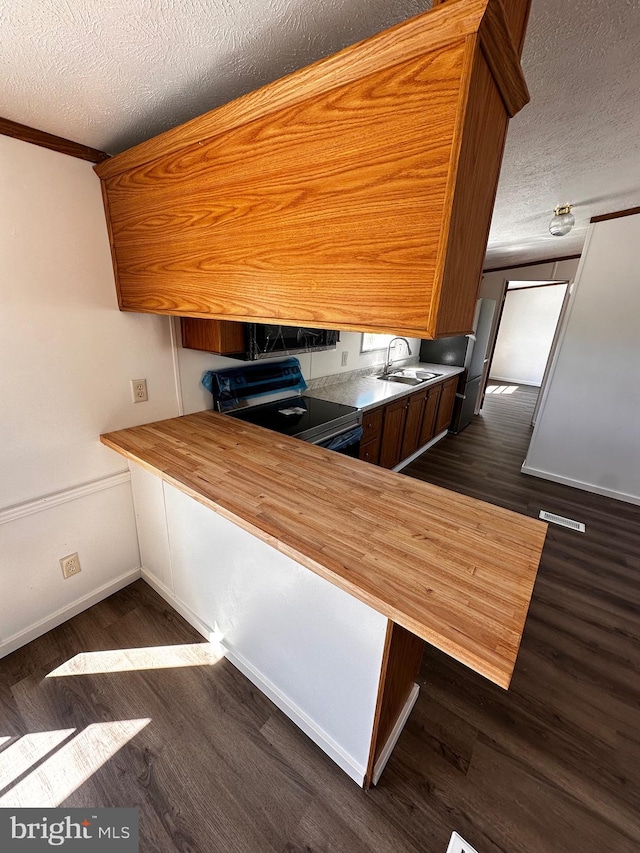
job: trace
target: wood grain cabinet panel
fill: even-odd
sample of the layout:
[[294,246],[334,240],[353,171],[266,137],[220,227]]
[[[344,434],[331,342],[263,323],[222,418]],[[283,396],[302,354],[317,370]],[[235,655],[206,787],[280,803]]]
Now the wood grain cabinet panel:
[[383,413],[384,407],[383,406],[370,410],[364,413],[362,418],[363,434],[362,443],[366,443],[372,439],[380,437],[382,430]]
[[471,331],[507,122],[529,100],[513,35],[509,31],[501,0],[460,0],[440,6],[121,154],[95,167],[102,181],[120,305],[125,310],[239,321],[265,322],[432,337]]
[[409,402],[405,396],[398,400],[385,406],[384,410],[379,465],[388,469],[395,467],[400,461]]
[[362,460],[377,465],[379,462],[384,406],[364,412],[362,421],[363,435],[361,442],[359,457]]
[[409,396],[408,401],[407,413],[401,451],[400,459],[403,460],[407,458],[417,451],[420,446],[420,436],[426,396],[426,391],[415,392]]
[[436,434],[435,427],[436,417],[442,390],[442,383],[431,387],[427,391],[424,407],[420,433],[419,446],[421,447],[427,444]]
[[359,459],[377,465],[379,462],[381,440],[379,436],[360,445]]
[[368,788],[372,786],[376,761],[383,751],[410,694],[418,675],[424,650],[424,642],[414,635],[398,625],[388,621],[382,665],[367,772],[364,786]]
[[[437,435],[445,430],[451,423],[459,376],[454,377],[427,388],[418,390],[384,406],[366,413],[363,419],[364,434],[359,458],[372,462],[376,461],[381,467],[392,468],[412,455]],[[375,446],[371,440],[372,435],[380,439]],[[375,452],[379,454],[377,460],[373,459]]]
[[235,354],[244,352],[247,348],[246,344],[244,324],[230,321],[201,319],[182,317],[181,323],[182,347],[223,354]]
[[435,434],[437,435],[449,427],[451,423],[455,401],[459,377],[456,376],[442,383],[442,390],[438,406],[435,428]]

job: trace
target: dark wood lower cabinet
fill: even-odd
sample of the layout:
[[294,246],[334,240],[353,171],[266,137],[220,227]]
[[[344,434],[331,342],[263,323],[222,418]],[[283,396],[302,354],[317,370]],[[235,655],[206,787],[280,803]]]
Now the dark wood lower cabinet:
[[362,424],[363,430],[362,445],[366,444],[374,439],[380,439],[382,428],[383,413],[384,407],[379,407],[368,411],[363,414]]
[[366,412],[363,417],[363,435],[359,459],[390,469],[409,457],[448,427],[451,422],[458,382],[458,375],[428,388],[420,388],[388,404]]
[[400,462],[407,412],[409,403],[407,397],[402,398],[385,406],[384,410],[382,430],[382,440],[379,461],[380,466],[390,469],[394,467]]
[[408,405],[403,439],[401,449],[400,460],[404,460],[416,452],[421,445],[420,440],[421,431],[426,395],[425,390],[411,394],[408,398]]
[[425,400],[419,441],[419,448],[428,443],[436,434],[435,426],[442,390],[442,383],[428,389]]
[[381,442],[382,428],[384,407],[379,407],[364,413],[362,422],[363,434],[360,447],[359,458],[364,461],[377,465],[379,461]]
[[359,459],[377,465],[379,461],[381,439],[377,437],[360,445]]
[[437,411],[435,430],[435,435],[437,435],[449,427],[451,423],[456,395],[459,377],[455,376],[443,383],[441,395]]

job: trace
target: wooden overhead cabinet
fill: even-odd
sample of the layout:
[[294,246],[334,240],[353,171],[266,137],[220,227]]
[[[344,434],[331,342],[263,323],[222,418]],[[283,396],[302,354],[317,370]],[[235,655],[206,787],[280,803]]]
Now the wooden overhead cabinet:
[[518,58],[530,0],[506,0],[506,13],[500,0],[449,0],[434,9],[141,144],[94,167],[103,186],[120,306],[124,310],[238,321],[264,322],[431,337],[470,332],[484,257],[508,121],[529,99]]

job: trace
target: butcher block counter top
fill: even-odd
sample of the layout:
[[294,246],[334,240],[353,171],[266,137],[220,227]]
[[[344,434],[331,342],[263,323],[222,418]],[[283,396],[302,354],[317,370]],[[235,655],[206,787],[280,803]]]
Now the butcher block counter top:
[[421,638],[505,688],[510,684],[546,533],[544,523],[211,411],[207,411],[101,435],[105,444],[347,592]]

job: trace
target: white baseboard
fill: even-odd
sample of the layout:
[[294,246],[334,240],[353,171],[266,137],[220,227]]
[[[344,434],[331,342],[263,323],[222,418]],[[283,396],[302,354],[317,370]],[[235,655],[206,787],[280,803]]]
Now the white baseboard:
[[488,385],[491,383],[498,383],[530,387],[539,388],[541,387],[540,383],[533,382],[520,379],[491,377],[486,384]]
[[224,642],[224,638],[217,637],[212,628],[203,622],[163,584],[142,567],[142,578],[169,604],[207,640],[221,644],[226,658],[281,710],[346,773],[362,787],[367,769],[347,753],[325,732],[312,720],[286,695],[237,651]]
[[101,601],[140,578],[142,570],[138,567],[113,580],[91,593],[79,599],[46,618],[2,642],[0,646],[0,658],[4,657],[56,627],[97,603]]
[[429,442],[404,460],[392,469],[394,472],[398,472],[421,456],[426,451],[436,444],[448,435],[448,430],[445,430],[436,436]]
[[419,695],[419,686],[414,683],[408,698],[389,736],[379,757],[375,764],[372,777],[372,784],[376,785],[388,761]]
[[210,642],[214,639],[212,629],[198,618],[189,608],[174,595],[172,591],[150,573],[142,566],[141,575],[142,579],[150,586],[199,633]]
[[525,462],[521,468],[522,473],[528,474],[539,478],[562,484],[585,491],[636,505],[640,505],[640,496],[633,495],[618,491],[604,488],[596,485],[565,477],[531,467]]

